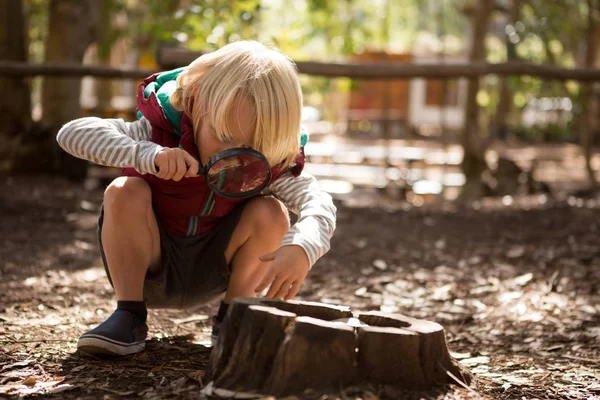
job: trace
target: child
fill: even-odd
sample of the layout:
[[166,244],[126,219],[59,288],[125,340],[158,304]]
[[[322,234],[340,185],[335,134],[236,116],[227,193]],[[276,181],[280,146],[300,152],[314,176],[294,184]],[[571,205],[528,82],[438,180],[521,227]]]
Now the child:
[[[300,127],[302,100],[301,88],[293,63],[284,55],[257,42],[240,41],[199,57],[187,67],[151,76],[140,84],[137,95],[139,120],[129,123],[119,119],[82,118],[67,123],[56,136],[60,146],[72,155],[100,164],[124,168],[122,174],[107,187],[99,220],[98,235],[103,263],[117,298],[117,310],[102,324],[81,336],[77,349],[94,354],[123,355],[137,353],[145,348],[147,307],[183,308],[207,302],[226,292],[213,323],[213,341],[232,298],[253,296],[269,287],[266,297],[290,299],[296,295],[310,268],[329,248],[335,225],[335,208],[329,195],[320,190],[314,177],[302,171],[305,160],[303,150],[307,137]],[[290,228],[288,210],[298,214],[298,221]]]

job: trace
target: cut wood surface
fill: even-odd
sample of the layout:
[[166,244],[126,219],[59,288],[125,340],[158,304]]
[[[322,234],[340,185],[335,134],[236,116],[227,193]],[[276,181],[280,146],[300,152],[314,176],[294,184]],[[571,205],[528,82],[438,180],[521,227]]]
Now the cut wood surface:
[[401,315],[372,312],[357,313],[356,317],[348,307],[310,302],[241,298],[233,301],[221,328],[219,338],[211,356],[211,376],[216,387],[233,391],[282,396],[300,393],[306,389],[320,390],[335,389],[363,383],[394,385],[403,388],[425,388],[450,383],[471,384],[471,375],[449,355],[442,326],[433,322],[406,317]]

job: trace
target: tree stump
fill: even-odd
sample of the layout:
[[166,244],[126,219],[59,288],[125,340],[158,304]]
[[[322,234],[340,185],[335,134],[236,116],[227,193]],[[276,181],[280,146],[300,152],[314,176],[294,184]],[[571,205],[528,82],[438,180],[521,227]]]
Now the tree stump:
[[214,383],[219,387],[235,387],[241,391],[251,391],[257,388],[262,388],[272,368],[277,351],[281,347],[286,336],[286,332],[294,322],[295,314],[268,307],[252,305],[246,308],[237,336],[233,345],[230,357],[227,363],[223,365],[222,372]]
[[471,374],[462,368],[450,355],[447,348],[443,327],[437,323],[396,315],[374,312],[367,312],[358,314],[358,319],[366,324],[357,328],[359,356],[359,372],[367,381],[406,387],[422,388],[449,383],[454,383],[455,378],[468,385],[471,381]]
[[449,355],[443,329],[439,324],[398,315],[375,312],[357,313],[356,318],[349,307],[310,302],[263,299],[238,298],[232,302],[211,355],[210,375],[216,388],[238,392],[282,396],[300,393],[307,388],[318,390],[337,389],[351,385],[365,383],[394,385],[404,388],[424,388],[459,381],[470,385],[471,375]]
[[281,396],[302,392],[306,388],[318,389],[342,388],[358,382],[357,367],[356,338],[354,329],[342,322],[330,322],[308,317],[297,317],[289,334],[279,348],[275,359],[272,365],[271,373],[264,389],[264,393]]

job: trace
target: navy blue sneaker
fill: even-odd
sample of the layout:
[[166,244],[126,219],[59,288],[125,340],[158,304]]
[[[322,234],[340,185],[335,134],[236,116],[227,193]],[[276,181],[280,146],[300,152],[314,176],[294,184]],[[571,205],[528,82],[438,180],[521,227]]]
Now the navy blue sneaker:
[[127,310],[116,310],[106,321],[94,329],[82,335],[79,340],[77,345],[77,349],[85,353],[92,354],[122,356],[137,353],[141,351],[145,348],[145,341],[148,329],[146,324],[143,320]]

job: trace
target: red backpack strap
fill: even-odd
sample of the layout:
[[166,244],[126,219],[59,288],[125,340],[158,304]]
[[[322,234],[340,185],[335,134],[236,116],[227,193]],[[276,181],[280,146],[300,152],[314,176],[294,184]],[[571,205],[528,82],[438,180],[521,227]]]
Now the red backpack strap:
[[304,147],[301,147],[299,152],[296,157],[295,162],[292,166],[286,169],[282,169],[278,166],[272,167],[272,182],[276,180],[288,170],[296,177],[300,175],[303,169],[306,162],[306,159],[304,151]]

